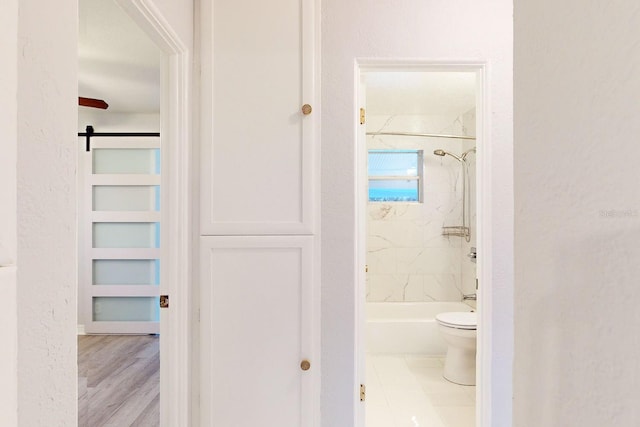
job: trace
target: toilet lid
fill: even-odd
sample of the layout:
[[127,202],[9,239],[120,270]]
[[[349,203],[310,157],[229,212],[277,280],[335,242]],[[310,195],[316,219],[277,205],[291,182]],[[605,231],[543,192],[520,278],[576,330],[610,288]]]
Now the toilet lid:
[[455,328],[462,329],[476,329],[477,325],[477,312],[444,312],[436,315],[436,320],[441,324]]

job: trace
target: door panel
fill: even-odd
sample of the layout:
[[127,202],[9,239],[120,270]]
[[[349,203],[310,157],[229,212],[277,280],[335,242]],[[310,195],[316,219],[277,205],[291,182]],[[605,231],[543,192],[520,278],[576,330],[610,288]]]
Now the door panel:
[[[239,237],[201,237],[202,293],[201,297],[202,345],[201,363],[202,381],[201,421],[203,426],[233,426],[237,427],[272,426],[314,426],[314,408],[318,398],[317,379],[319,364],[314,324],[317,311],[313,299],[312,237],[281,236]],[[299,365],[303,359],[311,361],[311,369],[303,371]]]
[[97,260],[93,260],[93,276],[92,285],[159,285],[159,260],[155,259],[101,259]]
[[93,187],[92,201],[93,199],[93,211],[160,211],[160,186],[133,186],[97,185]]
[[137,322],[141,321],[152,322],[158,321],[159,317],[159,304],[158,297],[93,297],[93,321],[118,321]]
[[159,223],[131,222],[93,222],[93,248],[159,248]]
[[303,0],[245,1],[227,0],[211,0],[211,37],[208,55],[216,58],[203,68],[203,140],[201,233],[205,235],[234,234],[311,234],[313,226],[314,192],[313,180],[315,147],[314,130],[318,110],[306,115],[300,110],[305,103],[317,108],[314,83],[314,42],[313,1]]
[[139,148],[97,148],[93,147],[93,174],[159,174],[160,166],[160,162],[159,149]]

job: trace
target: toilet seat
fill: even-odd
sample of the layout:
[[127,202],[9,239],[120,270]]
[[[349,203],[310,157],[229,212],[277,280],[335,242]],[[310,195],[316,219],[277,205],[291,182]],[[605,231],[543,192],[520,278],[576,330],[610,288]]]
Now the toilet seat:
[[477,312],[444,312],[436,315],[436,319],[440,324],[444,326],[458,329],[471,330],[476,330],[477,326]]

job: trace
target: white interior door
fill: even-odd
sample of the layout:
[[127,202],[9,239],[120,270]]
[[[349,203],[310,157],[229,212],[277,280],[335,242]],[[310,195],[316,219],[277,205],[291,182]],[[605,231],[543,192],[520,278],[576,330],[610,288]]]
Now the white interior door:
[[91,141],[91,151],[82,151],[83,198],[81,220],[80,293],[81,313],[86,333],[159,333],[160,238],[160,137],[93,137]]
[[316,80],[315,5],[314,0],[276,0],[268,1],[204,0],[202,6],[202,96],[202,164],[201,235],[246,235],[313,234],[317,202],[315,184],[317,144],[315,138],[319,110]]
[[313,278],[313,238],[308,236],[201,237],[201,280],[202,364],[201,425],[243,427],[265,426],[315,427],[320,366],[316,338],[317,300]]

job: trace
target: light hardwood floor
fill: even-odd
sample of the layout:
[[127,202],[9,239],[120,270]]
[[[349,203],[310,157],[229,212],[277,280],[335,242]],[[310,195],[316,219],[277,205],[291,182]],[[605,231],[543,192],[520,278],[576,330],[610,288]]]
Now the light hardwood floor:
[[143,427],[159,426],[159,338],[155,336],[130,336],[96,335],[95,336],[78,336],[78,358],[79,386],[78,423],[79,427],[126,427],[130,426]]

